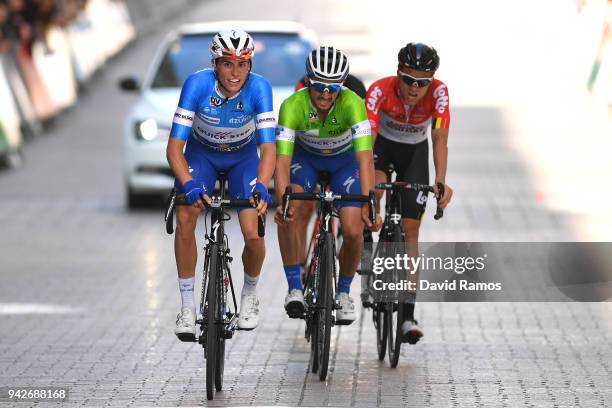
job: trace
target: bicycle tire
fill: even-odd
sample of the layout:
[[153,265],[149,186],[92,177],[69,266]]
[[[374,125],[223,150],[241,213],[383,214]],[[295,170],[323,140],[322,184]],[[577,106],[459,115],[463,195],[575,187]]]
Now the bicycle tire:
[[318,339],[317,335],[318,331],[318,314],[314,312],[313,298],[313,294],[318,285],[318,281],[316,278],[316,270],[318,263],[318,254],[315,247],[314,254],[308,269],[309,271],[305,281],[305,286],[304,291],[306,306],[305,322],[306,322],[305,332],[311,348],[309,361],[311,373],[316,373],[319,367],[318,346]]
[[321,268],[320,271],[320,284],[319,297],[322,301],[318,310],[319,319],[318,323],[319,367],[319,379],[324,382],[328,372],[330,348],[331,337],[332,311],[334,307],[333,290],[333,276],[335,269],[335,260],[333,244],[333,235],[328,231],[324,236],[322,255],[319,259]]
[[310,325],[311,323],[310,340],[311,349],[310,358],[311,373],[317,373],[319,369],[318,339],[318,324],[317,322],[318,318],[318,314],[312,314]]
[[[223,331],[225,329],[217,326],[217,333],[218,343],[217,354],[215,358],[215,388],[217,392],[222,390],[223,384],[224,365],[225,355],[225,339]],[[216,283],[217,293],[217,317],[220,321],[224,321],[225,306],[225,285],[223,279],[222,279]],[[221,268],[218,273],[217,277],[223,277],[223,268],[220,263]]]
[[217,309],[218,305],[216,301],[217,271],[219,260],[218,258],[219,252],[217,244],[212,244],[210,248],[210,257],[207,295],[208,301],[207,326],[206,337],[206,353],[207,357],[206,366],[206,392],[208,400],[213,400],[215,391],[215,373],[217,364],[218,344],[217,326],[215,322],[218,311]]
[[387,349],[388,323],[387,318],[387,312],[384,303],[376,303],[373,309],[373,319],[377,334],[377,347],[378,357],[380,361],[383,361],[385,357]]
[[[398,364],[401,350],[402,339],[401,330],[401,324],[403,321],[403,309],[398,301],[393,302],[388,302],[386,307],[388,324],[387,325],[389,357],[389,363],[392,368],[396,368]],[[404,246],[404,241],[402,231],[400,225],[394,224],[391,235],[388,240],[393,244],[400,243]]]

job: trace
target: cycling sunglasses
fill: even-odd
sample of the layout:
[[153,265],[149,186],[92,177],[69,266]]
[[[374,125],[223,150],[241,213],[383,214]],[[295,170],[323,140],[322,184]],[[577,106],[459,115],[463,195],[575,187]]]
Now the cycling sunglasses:
[[317,91],[322,93],[326,91],[331,93],[335,93],[340,91],[342,87],[342,83],[327,83],[316,81],[309,79],[309,86],[313,88]]
[[431,82],[432,82],[433,78],[417,78],[398,70],[398,72],[403,82],[409,86],[416,84],[419,88],[428,86]]

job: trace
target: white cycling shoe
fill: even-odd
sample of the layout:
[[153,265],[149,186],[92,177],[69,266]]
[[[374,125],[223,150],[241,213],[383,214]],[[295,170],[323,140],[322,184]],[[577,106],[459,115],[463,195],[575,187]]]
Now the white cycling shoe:
[[405,320],[402,324],[401,328],[403,336],[402,341],[403,342],[411,344],[416,344],[420,339],[423,335],[422,329],[418,326],[418,322],[415,320]]
[[353,300],[347,293],[339,293],[339,303],[340,309],[336,310],[336,325],[350,325],[356,318],[355,308]]
[[189,308],[183,308],[177,316],[176,325],[174,332],[177,337],[182,341],[188,342],[192,342],[196,340],[196,318],[195,314],[193,310]]
[[239,317],[238,322],[238,328],[242,330],[252,330],[257,327],[259,318],[259,302],[256,295],[246,295],[241,297],[241,304]]
[[287,313],[290,318],[302,318],[305,310],[305,305],[304,298],[302,290],[298,289],[293,289],[286,295],[284,306]]

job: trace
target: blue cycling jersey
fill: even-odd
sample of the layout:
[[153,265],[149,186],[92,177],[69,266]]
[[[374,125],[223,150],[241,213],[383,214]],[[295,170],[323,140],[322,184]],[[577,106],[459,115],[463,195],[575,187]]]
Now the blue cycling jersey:
[[208,148],[218,151],[236,151],[252,143],[256,143],[255,136],[256,132],[259,144],[275,142],[275,121],[273,109],[271,84],[263,77],[254,73],[249,73],[246,81],[239,93],[230,98],[225,98],[219,90],[213,69],[204,69],[189,76],[183,85],[177,109],[174,116],[170,137],[186,141],[190,136]]

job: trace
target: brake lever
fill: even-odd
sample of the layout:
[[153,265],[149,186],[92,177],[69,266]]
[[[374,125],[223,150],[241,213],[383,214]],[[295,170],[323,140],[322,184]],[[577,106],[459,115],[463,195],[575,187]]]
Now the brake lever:
[[[445,190],[444,184],[440,182],[437,183],[438,190],[437,203],[444,196]],[[435,214],[433,219],[438,220],[443,217],[444,210],[438,205],[437,204],[436,214]]]
[[283,196],[283,204],[282,202],[283,208],[283,221],[285,221],[288,215],[289,204],[290,198],[292,192],[292,188],[288,185],[285,190],[285,192]]
[[[260,237],[264,237],[265,235],[265,215],[258,215],[258,236]],[[253,195],[253,199],[255,203],[256,206],[258,206],[261,200],[261,194],[258,192],[254,192]]]

